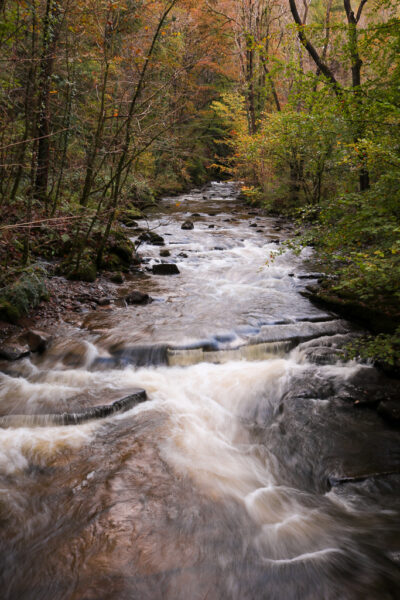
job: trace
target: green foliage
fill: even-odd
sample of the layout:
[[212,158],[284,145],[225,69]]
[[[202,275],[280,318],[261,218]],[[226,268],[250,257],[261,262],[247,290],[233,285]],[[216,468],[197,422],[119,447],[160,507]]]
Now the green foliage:
[[393,335],[382,334],[375,336],[367,336],[358,338],[346,347],[346,352],[349,358],[361,358],[365,360],[370,360],[392,366],[400,365],[400,326]]

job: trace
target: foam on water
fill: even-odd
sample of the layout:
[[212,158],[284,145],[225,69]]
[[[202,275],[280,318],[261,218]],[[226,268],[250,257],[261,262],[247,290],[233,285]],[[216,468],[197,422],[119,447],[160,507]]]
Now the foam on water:
[[73,427],[49,427],[37,429],[26,427],[20,427],[16,429],[0,429],[0,470],[2,474],[11,475],[29,468],[31,464],[43,467],[55,459],[57,455],[61,454],[67,449],[77,449],[83,445],[90,443],[95,427],[92,423]]

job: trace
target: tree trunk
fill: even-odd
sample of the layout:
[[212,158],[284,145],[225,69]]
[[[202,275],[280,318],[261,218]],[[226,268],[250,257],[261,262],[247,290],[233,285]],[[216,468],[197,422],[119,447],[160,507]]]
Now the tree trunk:
[[254,50],[248,45],[252,43],[252,40],[249,39],[247,42],[246,59],[246,70],[247,88],[247,92],[249,131],[250,134],[254,134],[256,131],[255,99],[254,86]]
[[34,187],[34,196],[47,204],[47,193],[50,159],[50,128],[51,124],[50,105],[50,86],[58,37],[60,32],[60,18],[61,14],[59,2],[55,0],[47,0],[45,17],[43,24],[43,31],[42,54],[40,62],[39,88],[37,130],[38,143],[36,176]]

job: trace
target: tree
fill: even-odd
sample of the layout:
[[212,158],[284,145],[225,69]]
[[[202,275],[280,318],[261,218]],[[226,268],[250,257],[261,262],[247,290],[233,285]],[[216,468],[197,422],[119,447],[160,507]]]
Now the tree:
[[[368,0],[361,0],[356,15],[353,11],[351,5],[350,0],[344,0],[344,7],[348,24],[348,42],[351,60],[352,85],[355,102],[354,103],[354,121],[355,125],[354,140],[356,144],[361,140],[364,132],[362,99],[360,90],[362,61],[359,53],[357,31],[357,26],[361,18],[363,9]],[[304,30],[304,24],[299,15],[295,0],[289,0],[290,7],[293,18],[298,28],[298,33],[299,39],[315,63],[319,72],[323,74],[331,85],[336,95],[344,98],[344,90],[342,85],[338,81],[333,72],[326,63],[323,56],[317,50],[308,38]],[[366,164],[366,158],[364,155],[359,174],[359,182],[360,192],[370,188],[369,174]],[[352,118],[350,114],[348,118]]]

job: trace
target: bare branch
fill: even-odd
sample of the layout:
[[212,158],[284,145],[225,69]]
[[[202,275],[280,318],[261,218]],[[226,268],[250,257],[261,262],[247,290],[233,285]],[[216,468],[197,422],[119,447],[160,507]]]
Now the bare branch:
[[364,6],[367,2],[367,0],[361,0],[357,13],[356,20],[357,24],[358,23],[361,17],[361,16]]
[[298,36],[301,43],[305,47],[321,73],[332,83],[334,91],[337,95],[341,94],[342,89],[331,70],[324,62],[313,45],[308,39],[304,31],[304,27],[297,9],[295,0],[289,0],[290,8],[295,22],[298,26]]

